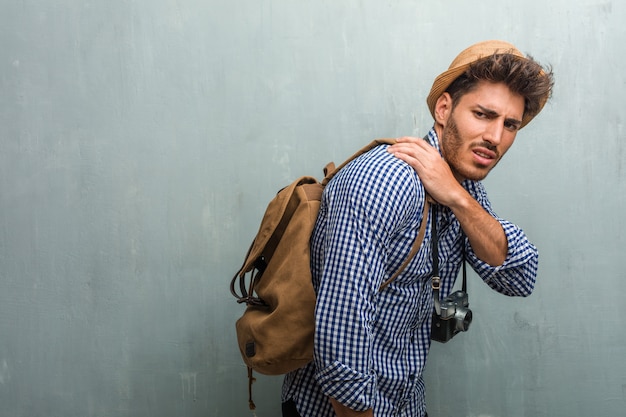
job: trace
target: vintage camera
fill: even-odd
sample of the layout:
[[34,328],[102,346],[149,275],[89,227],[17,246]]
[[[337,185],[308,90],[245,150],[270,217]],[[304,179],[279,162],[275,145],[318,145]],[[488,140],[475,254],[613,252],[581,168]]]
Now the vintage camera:
[[468,330],[472,320],[472,312],[469,308],[468,295],[465,291],[456,291],[441,301],[441,313],[439,316],[436,311],[433,312],[432,323],[431,339],[439,342],[444,343],[453,338],[459,332]]

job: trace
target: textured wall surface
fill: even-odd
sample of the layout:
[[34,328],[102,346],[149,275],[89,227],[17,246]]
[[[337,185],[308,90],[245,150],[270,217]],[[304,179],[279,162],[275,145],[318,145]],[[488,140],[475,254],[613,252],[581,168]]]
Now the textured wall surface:
[[[528,299],[510,299],[493,292],[473,275],[468,286],[475,319],[469,332],[444,345],[434,346],[427,367],[427,400],[431,416],[583,417],[623,415],[626,403],[625,265],[626,132],[622,102],[626,95],[625,2],[588,0],[469,2],[461,0],[427,1],[147,0],[1,1],[0,11],[0,415],[14,417],[146,417],[247,415],[247,377],[235,344],[234,322],[243,310],[228,293],[228,281],[241,262],[268,201],[277,190],[301,174],[319,175],[328,160],[339,161],[376,136],[423,135],[432,123],[424,101],[432,81],[462,48],[481,40],[501,37],[554,68],[558,81],[553,100],[535,121],[521,132],[512,150],[485,183],[498,214],[521,225],[541,251],[537,291]],[[259,417],[279,416],[280,378],[260,377],[254,387]]]

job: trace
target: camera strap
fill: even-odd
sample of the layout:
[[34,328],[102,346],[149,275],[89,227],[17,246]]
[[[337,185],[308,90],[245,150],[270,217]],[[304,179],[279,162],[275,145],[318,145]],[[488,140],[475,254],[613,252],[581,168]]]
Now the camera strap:
[[[441,314],[440,294],[441,286],[441,279],[439,275],[439,264],[438,241],[437,226],[438,208],[438,204],[432,204],[431,221],[431,247],[433,267],[433,275],[431,281],[432,286],[435,311],[437,315]],[[465,243],[463,240],[462,245],[462,254],[463,258],[462,271],[462,291],[466,293],[467,291],[466,263],[465,258]]]

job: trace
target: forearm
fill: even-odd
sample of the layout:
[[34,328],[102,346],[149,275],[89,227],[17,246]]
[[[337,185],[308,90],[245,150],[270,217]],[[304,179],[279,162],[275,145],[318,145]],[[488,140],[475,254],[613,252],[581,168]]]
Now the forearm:
[[329,397],[331,403],[335,411],[336,417],[373,417],[373,410],[369,409],[365,411],[356,411],[349,408],[340,403],[333,398]]
[[489,213],[468,193],[464,192],[449,206],[460,224],[471,245],[473,251],[479,259],[492,266],[499,266],[505,261],[508,250],[508,243],[506,235],[499,221]]

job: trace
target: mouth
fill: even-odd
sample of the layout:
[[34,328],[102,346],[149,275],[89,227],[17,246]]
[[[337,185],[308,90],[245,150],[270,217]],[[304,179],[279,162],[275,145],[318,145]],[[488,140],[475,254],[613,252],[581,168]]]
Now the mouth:
[[479,165],[488,166],[492,164],[497,160],[497,153],[493,151],[483,147],[477,147],[472,150],[474,159]]

